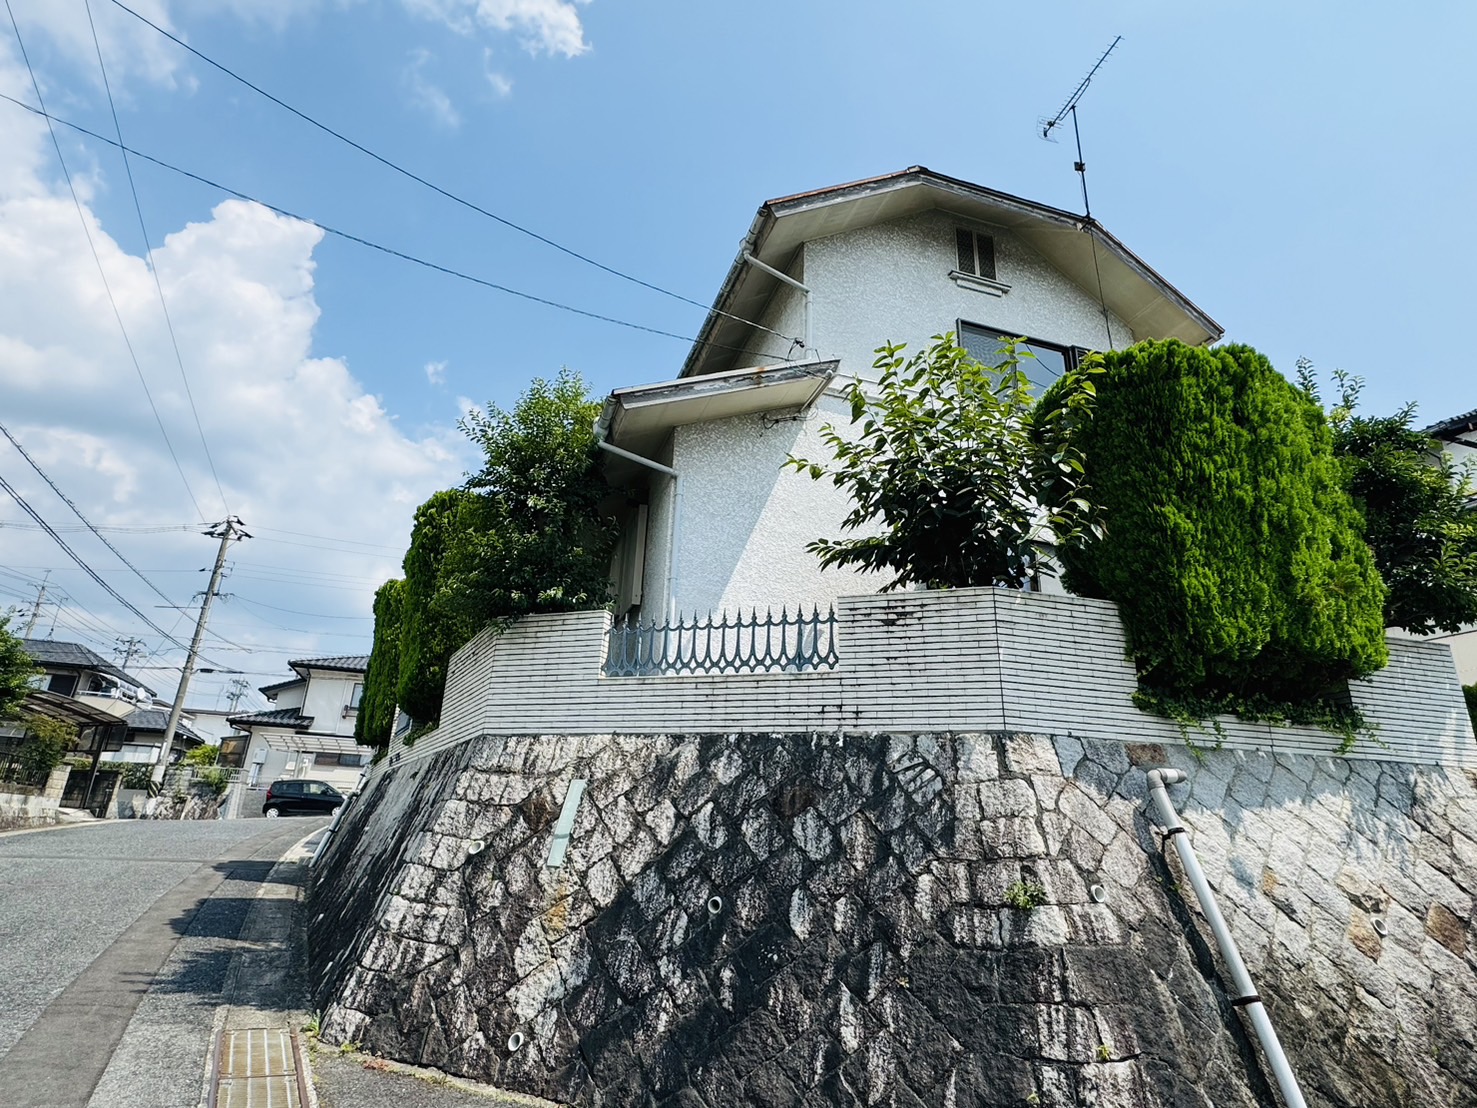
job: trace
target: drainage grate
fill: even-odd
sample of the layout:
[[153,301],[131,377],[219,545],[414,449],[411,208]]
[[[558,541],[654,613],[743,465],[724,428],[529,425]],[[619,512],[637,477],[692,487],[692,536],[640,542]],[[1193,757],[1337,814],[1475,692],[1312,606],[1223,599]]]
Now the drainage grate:
[[290,1030],[271,1028],[223,1031],[217,1044],[212,1108],[301,1108],[303,1102],[297,1062],[295,1038]]

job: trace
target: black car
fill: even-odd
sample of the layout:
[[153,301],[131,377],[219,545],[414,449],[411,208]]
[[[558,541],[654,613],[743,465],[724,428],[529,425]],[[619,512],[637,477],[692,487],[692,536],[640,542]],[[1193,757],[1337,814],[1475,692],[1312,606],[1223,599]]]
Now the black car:
[[269,785],[263,805],[263,814],[268,817],[291,815],[316,815],[331,814],[345,802],[345,796],[327,782],[308,779],[281,779]]

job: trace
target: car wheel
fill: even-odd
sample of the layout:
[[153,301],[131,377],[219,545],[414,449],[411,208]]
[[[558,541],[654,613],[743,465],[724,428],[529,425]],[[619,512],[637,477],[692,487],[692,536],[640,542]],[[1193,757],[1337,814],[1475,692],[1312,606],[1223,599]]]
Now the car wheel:
[[269,807],[264,814],[267,818],[276,818],[281,815],[280,810],[276,807]]

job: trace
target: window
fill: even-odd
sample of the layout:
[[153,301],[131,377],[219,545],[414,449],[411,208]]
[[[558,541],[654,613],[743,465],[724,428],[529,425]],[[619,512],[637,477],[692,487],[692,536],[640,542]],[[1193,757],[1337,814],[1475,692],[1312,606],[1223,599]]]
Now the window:
[[315,753],[313,761],[314,766],[338,766],[358,768],[368,764],[372,756],[369,752],[361,753],[356,752],[352,753]]
[[964,228],[956,228],[956,234],[958,257],[958,271],[966,275],[995,280],[996,276],[994,241],[992,236]]
[[352,688],[351,695],[348,706],[349,710],[356,710],[359,708],[363,692],[363,683],[355,683]]
[[48,691],[65,696],[74,696],[78,683],[78,676],[74,674],[53,674],[49,676]]
[[[1021,354],[1028,352],[1034,357],[1021,359],[1020,366],[1039,394],[1068,370],[1076,367],[1086,352],[1082,348],[1059,345],[1030,338],[1017,347]],[[1002,360],[1001,346],[1004,342],[1021,336],[959,320],[957,332],[959,344],[978,361],[987,366],[998,366]]]

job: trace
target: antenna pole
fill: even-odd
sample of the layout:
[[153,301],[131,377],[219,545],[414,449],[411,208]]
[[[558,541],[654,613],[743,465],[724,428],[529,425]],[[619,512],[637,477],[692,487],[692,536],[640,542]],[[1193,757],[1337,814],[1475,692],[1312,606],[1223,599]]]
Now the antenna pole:
[[1070,110],[1073,124],[1077,155],[1077,159],[1073,166],[1079,174],[1083,195],[1085,216],[1088,220],[1092,219],[1085,172],[1086,167],[1083,158],[1080,133],[1078,126],[1076,105],[1074,103]]

